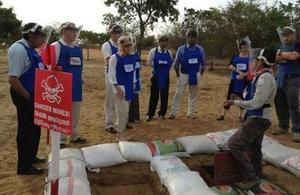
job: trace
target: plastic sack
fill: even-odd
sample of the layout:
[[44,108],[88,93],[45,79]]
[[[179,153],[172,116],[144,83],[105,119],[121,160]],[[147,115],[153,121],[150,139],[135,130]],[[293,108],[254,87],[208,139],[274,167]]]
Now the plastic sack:
[[59,175],[60,178],[67,177],[76,177],[81,179],[84,180],[84,179],[87,180],[86,165],[84,162],[78,160],[72,159],[63,159],[65,160],[60,160],[60,164]]
[[205,135],[198,135],[196,136],[189,136],[181,137],[176,139],[185,149],[189,154],[195,154],[210,153],[214,153],[218,151],[219,151],[219,149],[215,143],[209,138]]
[[281,165],[282,167],[295,175],[299,178],[300,178],[300,155],[295,156],[291,157],[290,158],[284,161]]
[[[70,148],[63,148],[65,149],[60,149],[60,159],[72,159],[79,160],[85,162],[85,160],[80,149]],[[51,154],[49,154],[49,163],[51,160]]]
[[146,143],[132,142],[119,142],[119,148],[122,155],[127,161],[145,162],[149,162],[151,160],[152,156],[151,152],[149,148]]
[[153,141],[145,143],[149,146],[149,147],[151,151],[153,157],[154,156],[163,155],[165,154],[179,152],[185,152],[184,148],[179,142],[171,140],[167,140],[163,141],[157,140],[158,141]]

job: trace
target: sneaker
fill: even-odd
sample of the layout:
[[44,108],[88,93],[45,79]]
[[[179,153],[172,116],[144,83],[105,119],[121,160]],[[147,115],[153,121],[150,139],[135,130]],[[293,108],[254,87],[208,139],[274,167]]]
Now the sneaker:
[[46,161],[46,159],[43,159],[36,157],[35,156],[32,160],[32,164],[43,163],[47,162]]
[[220,121],[224,120],[224,115],[221,115],[215,120]]
[[272,131],[272,135],[283,135],[288,133],[288,130],[287,129],[279,128],[279,129]]
[[148,121],[148,122],[152,120],[154,118],[148,115],[146,117],[146,121]]
[[70,140],[71,143],[86,144],[87,143],[87,139],[83,137],[78,137],[78,138],[74,140]]
[[171,120],[175,119],[175,115],[171,114],[168,119],[172,119]]
[[187,118],[192,119],[196,119],[196,116],[192,115],[188,115]]
[[161,119],[165,119],[165,116],[163,115],[159,115],[160,120]]
[[104,130],[112,134],[116,134],[117,132],[117,131],[114,127],[111,127],[107,128]]
[[295,133],[294,131],[292,140],[295,142],[300,143],[300,133],[296,132]]

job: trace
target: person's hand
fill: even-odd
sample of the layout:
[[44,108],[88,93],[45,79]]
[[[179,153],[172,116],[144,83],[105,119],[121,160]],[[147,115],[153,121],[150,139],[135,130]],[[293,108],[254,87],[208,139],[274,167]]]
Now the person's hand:
[[224,102],[223,106],[225,109],[229,109],[234,103],[234,101],[232,100],[228,100]]
[[120,98],[124,98],[125,96],[125,94],[123,90],[120,86],[116,86],[117,94],[118,97]]

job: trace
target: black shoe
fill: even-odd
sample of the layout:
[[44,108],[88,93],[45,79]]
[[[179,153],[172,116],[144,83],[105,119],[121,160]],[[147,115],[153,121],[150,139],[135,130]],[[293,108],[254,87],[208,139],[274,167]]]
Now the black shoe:
[[224,120],[224,116],[222,115],[221,115],[215,120],[220,121]]
[[159,118],[162,119],[166,119],[164,115],[159,115]]
[[132,126],[131,126],[128,122],[126,125],[126,129],[132,129],[134,127]]
[[62,143],[60,145],[60,149],[62,149],[66,148],[66,144]]
[[148,115],[146,117],[146,121],[148,121],[148,122],[152,120],[152,117]]
[[32,164],[43,163],[47,162],[46,161],[46,159],[41,159],[37,157],[34,157],[32,161]]
[[44,173],[44,170],[39,168],[37,168],[33,166],[32,166],[26,171],[18,171],[18,173],[16,174],[21,175],[40,175]]
[[85,143],[87,143],[87,139],[83,137],[78,137],[78,138],[74,140],[70,140],[71,143],[87,144]]

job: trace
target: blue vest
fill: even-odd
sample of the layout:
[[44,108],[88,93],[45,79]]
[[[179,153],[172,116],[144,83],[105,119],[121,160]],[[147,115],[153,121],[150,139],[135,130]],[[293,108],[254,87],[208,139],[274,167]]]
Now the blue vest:
[[[245,83],[246,83],[244,79],[241,80],[237,78],[239,74],[238,72],[234,71],[232,71],[231,75],[231,79],[233,83],[233,88],[231,90],[236,93],[243,93],[243,92],[245,88]],[[232,61],[233,65],[239,70],[242,72],[246,72],[248,71],[249,57],[243,58],[238,55],[235,55]]]
[[60,52],[58,61],[58,65],[62,67],[64,72],[67,72],[72,73],[72,101],[82,101],[82,86],[83,82],[82,77],[83,61],[83,57],[81,48],[77,46],[71,47],[66,46],[59,42],[60,46]]
[[[257,76],[256,77],[251,83],[249,83],[246,89],[246,95],[245,100],[249,100],[253,99],[256,91],[256,84],[260,76],[266,73],[268,73],[272,74],[268,71],[263,71],[262,73]],[[272,106],[269,104],[264,104],[263,106],[257,109],[253,110],[247,110],[245,117],[246,118],[253,116],[257,116],[259,117],[263,116],[263,112],[264,108],[267,108]]]
[[107,42],[110,44],[111,50],[112,55],[118,52],[118,47],[113,46],[111,42],[109,41]]
[[169,78],[169,73],[171,66],[173,62],[172,58],[170,54],[166,49],[165,52],[158,52],[158,48],[156,48],[153,60],[154,64],[153,65],[153,75],[156,76],[157,80],[157,86],[159,89],[166,88],[167,82],[168,76]]
[[189,75],[189,85],[197,85],[197,74],[200,70],[200,66],[202,65],[203,55],[202,51],[197,47],[196,46],[188,48],[186,44],[184,50],[184,52],[181,61],[181,72]]
[[[277,66],[277,83],[278,87],[282,87],[284,86],[284,82],[287,75],[291,75],[300,76],[300,59],[296,59],[298,60],[288,60],[284,63],[279,63]],[[281,45],[280,48],[281,51],[286,52],[295,51],[295,47],[296,43],[294,43],[290,45]]]
[[19,79],[23,87],[31,94],[35,93],[34,92],[35,80],[35,69],[39,68],[41,69],[45,69],[45,67],[42,61],[41,57],[34,48],[30,48],[24,45],[23,43],[19,42],[18,43],[22,45],[23,45],[26,50],[28,56],[30,61],[31,61],[31,67],[24,73],[19,77]]
[[136,78],[135,88],[134,89],[135,93],[138,93],[141,89],[140,73],[141,65],[141,60],[139,56],[138,52],[137,52],[133,54],[133,56],[136,60],[135,68]]
[[136,62],[136,57],[133,55],[127,55],[123,57],[122,57],[117,53],[116,52],[117,61],[116,70],[116,74],[117,84],[125,87],[125,99],[126,101],[130,101],[134,99],[134,73]]

